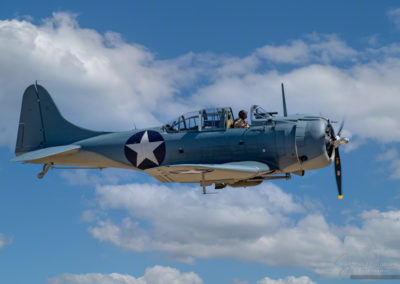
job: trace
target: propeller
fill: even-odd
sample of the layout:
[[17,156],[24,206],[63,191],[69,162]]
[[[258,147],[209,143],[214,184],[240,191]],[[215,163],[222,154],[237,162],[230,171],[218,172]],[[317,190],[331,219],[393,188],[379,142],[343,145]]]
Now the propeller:
[[344,125],[344,121],[343,120],[336,135],[333,134],[331,138],[331,145],[334,146],[335,150],[335,156],[334,169],[338,192],[338,198],[341,199],[343,198],[342,191],[342,176],[341,163],[339,151],[339,146],[349,143],[349,139],[344,137],[344,138],[341,137],[341,133],[343,129]]
[[342,120],[341,125],[340,124],[339,130],[337,134],[337,136],[341,137],[340,136],[340,135],[343,129],[344,125],[344,120]]
[[342,191],[342,181],[341,164],[339,152],[339,148],[335,148],[335,163],[334,167],[336,180],[338,191],[338,198],[341,199],[343,198]]

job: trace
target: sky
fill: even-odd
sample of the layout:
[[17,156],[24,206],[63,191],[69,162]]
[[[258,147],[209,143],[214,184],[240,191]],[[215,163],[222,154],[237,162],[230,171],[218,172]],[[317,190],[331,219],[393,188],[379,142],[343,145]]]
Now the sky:
[[[141,283],[251,283],[262,284],[359,283],[348,278],[352,274],[400,274],[400,111],[400,7],[396,1],[86,1],[3,1],[0,5],[0,236],[0,283]],[[288,112],[321,115],[339,121],[345,120],[344,135],[350,138],[350,144],[341,147],[344,199],[338,201],[333,166],[310,172],[287,181],[266,182],[256,187],[223,189],[219,194],[203,196],[199,185],[163,184],[142,173],[122,169],[86,170],[50,170],[42,181],[36,178],[42,166],[9,162],[13,157],[22,93],[35,79],[49,91],[62,114],[74,124],[96,130],[119,131],[160,125],[186,112],[213,106],[232,106],[235,112],[257,104],[271,111],[281,111],[280,82],[284,82]]]

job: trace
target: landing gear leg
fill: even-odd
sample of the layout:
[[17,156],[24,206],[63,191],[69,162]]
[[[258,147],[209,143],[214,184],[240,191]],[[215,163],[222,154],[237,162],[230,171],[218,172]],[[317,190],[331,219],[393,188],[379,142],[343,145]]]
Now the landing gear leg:
[[41,171],[37,176],[39,179],[42,179],[44,176],[48,171],[53,164],[54,163],[47,163],[43,165],[42,173]]
[[201,182],[203,189],[203,194],[206,194],[206,190],[205,179],[205,173],[203,172],[201,173],[202,179],[202,184]]

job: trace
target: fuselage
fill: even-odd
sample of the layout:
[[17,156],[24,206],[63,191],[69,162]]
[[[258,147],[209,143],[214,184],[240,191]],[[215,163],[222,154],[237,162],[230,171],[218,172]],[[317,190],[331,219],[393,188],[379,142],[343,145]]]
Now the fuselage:
[[[73,143],[81,146],[80,152],[51,161],[56,165],[85,166],[103,168],[110,167],[127,168],[137,170],[145,170],[152,167],[185,164],[219,164],[243,161],[258,161],[268,164],[273,170],[273,174],[298,172],[326,167],[333,161],[334,155],[333,151],[329,151],[326,141],[329,137],[330,124],[326,119],[312,116],[297,115],[288,117],[273,117],[264,123],[253,125],[249,128],[236,128],[203,130],[169,131],[164,127],[160,127],[104,134]],[[163,143],[165,152],[155,156],[157,160],[149,162],[144,166],[137,164],[138,157],[129,158],[127,151],[128,140],[137,135],[139,140],[146,133],[159,133],[159,144]]]

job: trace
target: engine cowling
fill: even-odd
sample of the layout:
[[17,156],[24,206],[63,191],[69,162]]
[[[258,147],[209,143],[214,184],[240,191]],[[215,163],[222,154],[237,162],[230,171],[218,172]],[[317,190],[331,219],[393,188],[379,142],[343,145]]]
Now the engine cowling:
[[292,126],[291,130],[286,133],[285,138],[286,156],[280,156],[281,168],[284,173],[322,168],[330,165],[334,158],[334,147],[329,142],[334,132],[330,123],[325,119],[318,117],[310,117],[297,120],[296,124]]
[[327,120],[320,118],[316,119],[312,119],[303,121],[298,121],[296,131],[296,144],[298,160],[302,170],[308,170],[322,168],[330,165],[334,158],[334,147],[329,143],[328,143],[333,132],[333,129],[331,125]]

